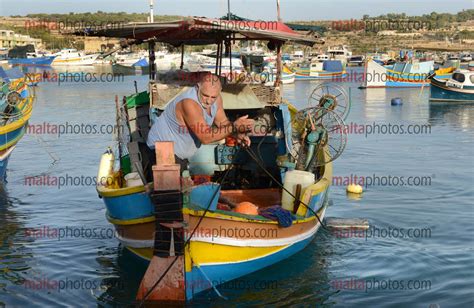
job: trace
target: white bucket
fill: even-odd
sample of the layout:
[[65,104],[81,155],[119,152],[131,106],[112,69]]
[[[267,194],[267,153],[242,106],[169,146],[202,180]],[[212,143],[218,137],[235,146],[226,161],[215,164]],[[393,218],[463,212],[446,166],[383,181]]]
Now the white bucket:
[[137,172],[133,172],[128,174],[123,178],[126,180],[126,186],[129,187],[142,186],[144,185],[138,173]]
[[[300,200],[304,189],[311,185],[315,183],[315,176],[313,173],[304,171],[296,170],[286,172],[284,182],[284,187],[290,192],[294,195],[296,194],[296,188],[297,184],[301,184],[301,193]],[[283,189],[282,196],[282,206],[285,210],[293,211],[294,203],[294,198],[287,192]]]

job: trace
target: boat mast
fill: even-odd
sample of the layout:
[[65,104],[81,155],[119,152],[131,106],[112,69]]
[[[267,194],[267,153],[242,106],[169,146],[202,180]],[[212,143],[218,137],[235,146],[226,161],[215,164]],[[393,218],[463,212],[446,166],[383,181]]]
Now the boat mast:
[[154,0],[150,0],[150,23],[153,23],[154,21],[154,12],[153,10]]
[[[276,63],[277,73],[276,71],[277,77],[276,75],[274,86],[279,88],[281,84],[282,60],[281,62],[282,52],[281,48],[282,44],[278,41],[276,45],[277,51],[277,56]],[[279,23],[281,22],[280,9],[280,0],[277,0],[277,19]]]
[[[154,80],[155,78],[155,68],[156,70],[155,61],[155,50],[154,52],[155,47],[155,43],[152,39],[152,41],[150,41],[148,45],[149,53],[149,76],[150,80]],[[150,0],[150,15],[149,22],[152,23],[154,22],[153,1],[155,0]]]

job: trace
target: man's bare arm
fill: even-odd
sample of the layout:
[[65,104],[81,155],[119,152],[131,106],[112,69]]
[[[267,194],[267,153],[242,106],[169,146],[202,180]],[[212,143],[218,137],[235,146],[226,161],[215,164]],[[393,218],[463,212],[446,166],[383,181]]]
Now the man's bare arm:
[[195,134],[202,144],[207,144],[218,141],[224,138],[232,133],[232,124],[229,120],[227,125],[223,125],[217,128],[212,128],[206,123],[202,114],[202,110],[200,106],[191,100],[185,100],[180,103],[182,112],[182,117],[184,121],[186,126]]

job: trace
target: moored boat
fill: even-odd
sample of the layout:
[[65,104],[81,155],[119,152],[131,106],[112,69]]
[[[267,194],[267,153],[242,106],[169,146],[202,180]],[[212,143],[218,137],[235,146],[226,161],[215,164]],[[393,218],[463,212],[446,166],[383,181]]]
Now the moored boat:
[[474,71],[468,70],[456,70],[452,76],[449,80],[442,80],[435,77],[431,79],[431,88],[430,101],[435,102],[451,102],[470,103],[474,103]]
[[445,68],[434,71],[434,61],[419,62],[415,63],[405,62],[399,62],[392,65],[384,66],[377,63],[372,59],[370,59],[366,62],[364,74],[365,75],[364,82],[361,88],[399,87],[420,87],[429,85],[429,78],[434,72],[438,77],[440,79],[445,79],[450,77],[455,68]]
[[[190,160],[189,169],[181,173],[174,162],[172,146],[167,142],[156,144],[156,164],[153,168],[140,158],[145,157],[140,144],[146,137],[149,122],[162,113],[171,100],[195,85],[196,75],[183,71],[170,72],[166,82],[155,78],[153,61],[150,61],[150,91],[129,96],[122,105],[117,104],[119,123],[126,120],[131,133],[117,139],[126,143],[129,155],[125,155],[119,142],[118,149],[119,170],[113,169],[115,159],[112,150],[102,156],[97,189],[107,208],[107,219],[116,227],[118,240],[130,251],[150,263],[137,295],[138,300],[175,301],[182,302],[209,288],[217,291],[216,286],[274,264],[300,251],[312,242],[326,212],[329,188],[332,176],[332,161],[340,155],[345,145],[345,136],[339,128],[344,126],[343,119],[335,112],[338,99],[328,93],[319,97],[317,106],[298,111],[290,104],[283,102],[280,95],[281,79],[271,86],[222,82],[222,97],[225,111],[231,121],[241,114],[249,114],[264,130],[254,129],[250,135],[252,147],[238,147],[232,138],[225,141],[202,145]],[[248,40],[268,40],[277,46],[277,77],[281,71],[281,46],[288,41],[312,46],[320,40],[298,34],[279,21],[276,30],[259,29],[259,22],[250,22],[255,29],[239,31],[239,27],[228,27],[225,20],[195,18],[172,23],[123,26],[120,30],[107,29],[96,31],[95,35],[133,39],[138,32],[141,39],[154,38],[149,44],[151,54],[156,41],[177,46],[215,43],[218,36],[224,41],[237,37]],[[153,171],[153,184],[145,177]],[[216,67],[215,74],[221,76],[221,68]],[[222,50],[223,42],[218,42],[218,50]],[[141,179],[128,182],[139,174]],[[216,63],[225,63],[218,57]],[[107,181],[101,180],[104,173]]]
[[52,63],[53,66],[74,66],[93,65],[100,54],[92,54],[88,55],[75,49],[62,49],[61,51],[55,54],[56,57]]
[[47,55],[37,52],[35,47],[32,45],[27,45],[25,46],[16,46],[10,50],[9,49],[8,56],[8,64],[15,66],[50,66],[56,57],[52,55]]
[[295,70],[295,79],[298,80],[329,79],[342,78],[346,77],[347,73],[343,64],[340,60],[326,60],[321,62],[312,62],[306,65],[301,66]]
[[28,86],[28,82],[23,73],[16,68],[9,70],[3,70],[0,66],[0,107],[2,111],[0,121],[0,182],[6,182],[6,173],[9,159],[17,144],[26,132],[28,121],[31,116],[33,105],[34,96]]

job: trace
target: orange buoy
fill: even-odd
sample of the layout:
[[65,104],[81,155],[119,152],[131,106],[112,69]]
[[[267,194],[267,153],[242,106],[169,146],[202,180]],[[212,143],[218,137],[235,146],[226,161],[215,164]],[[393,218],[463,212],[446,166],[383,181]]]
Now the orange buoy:
[[258,215],[258,207],[252,203],[250,202],[241,202],[235,207],[234,211],[238,213],[249,215]]

